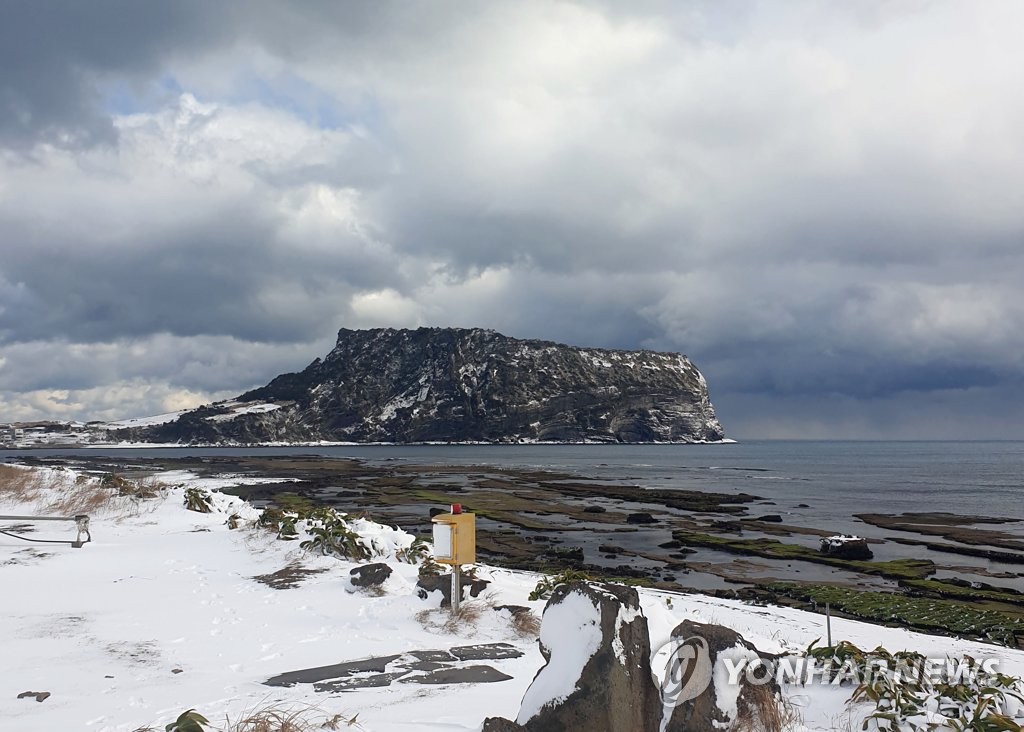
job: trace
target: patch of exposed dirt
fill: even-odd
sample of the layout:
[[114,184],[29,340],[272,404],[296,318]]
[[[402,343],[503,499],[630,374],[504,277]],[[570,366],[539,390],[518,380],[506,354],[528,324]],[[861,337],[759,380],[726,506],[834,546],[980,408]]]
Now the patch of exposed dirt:
[[298,587],[306,578],[329,571],[325,568],[308,568],[296,563],[290,563],[281,569],[269,574],[254,576],[253,579],[274,589],[284,590]]

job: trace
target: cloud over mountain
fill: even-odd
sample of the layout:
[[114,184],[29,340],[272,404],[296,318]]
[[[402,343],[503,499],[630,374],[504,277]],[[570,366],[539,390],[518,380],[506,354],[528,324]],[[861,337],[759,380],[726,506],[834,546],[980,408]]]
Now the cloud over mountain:
[[1014,2],[788,3],[509,3],[180,3],[158,10],[112,0],[102,3],[5,3],[0,24],[0,418],[133,416],[241,391],[320,354],[339,326],[481,326],[512,334],[594,346],[682,350],[707,374],[722,423],[734,436],[1020,436],[1024,347],[1024,145],[1023,60],[1015,37],[1024,9]]

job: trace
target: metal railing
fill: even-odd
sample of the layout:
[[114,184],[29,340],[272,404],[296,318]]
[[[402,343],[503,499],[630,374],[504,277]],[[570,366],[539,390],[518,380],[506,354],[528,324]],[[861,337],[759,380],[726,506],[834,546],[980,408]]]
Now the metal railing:
[[91,542],[90,519],[88,515],[81,514],[71,517],[39,516],[0,515],[0,521],[58,521],[75,522],[77,530],[77,536],[75,540],[51,540],[37,539],[0,529],[0,534],[30,542],[39,543],[53,543],[62,544],[67,543],[76,548],[82,548],[85,543]]

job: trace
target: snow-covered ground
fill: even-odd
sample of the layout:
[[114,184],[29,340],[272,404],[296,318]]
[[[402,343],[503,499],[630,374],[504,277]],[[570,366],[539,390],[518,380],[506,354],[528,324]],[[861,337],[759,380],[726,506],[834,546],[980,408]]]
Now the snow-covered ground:
[[177,420],[185,411],[184,410],[143,417],[132,418],[111,422],[96,425],[99,429],[110,430],[139,427],[154,426],[168,423]]
[[[193,707],[218,724],[259,707],[317,707],[322,717],[355,715],[364,730],[478,730],[485,716],[518,717],[521,700],[543,661],[534,639],[517,636],[508,613],[485,605],[530,605],[539,616],[545,603],[527,601],[538,576],[481,566],[478,575],[491,580],[478,621],[453,633],[444,629],[441,614],[422,616],[440,603],[437,594],[425,600],[416,595],[417,566],[399,562],[393,550],[412,539],[404,533],[362,521],[359,531],[380,541],[393,572],[379,595],[353,589],[348,579],[353,563],[311,553],[252,524],[257,512],[239,499],[214,492],[215,513],[187,511],[182,502],[186,486],[214,489],[252,479],[237,475],[202,481],[189,473],[175,472],[155,477],[173,486],[146,500],[119,499],[92,513],[92,542],[81,549],[25,542],[0,535],[0,637],[4,646],[0,671],[0,728],[23,732],[65,730],[130,731],[149,726],[159,729]],[[334,694],[318,693],[305,683],[290,688],[265,686],[262,682],[280,673],[370,657],[493,642],[510,643],[523,651],[523,657],[486,662],[513,679],[495,683],[436,685],[406,683]],[[642,601],[655,648],[683,618],[731,626],[765,652],[798,649],[825,635],[822,616],[791,609],[753,606],[704,596],[642,591]],[[1024,652],[842,620],[833,620],[833,636],[864,648],[913,649],[932,655],[1000,656],[1002,672],[1024,675]],[[847,712],[848,687],[794,686],[785,690],[804,718],[793,730],[860,729],[858,710]],[[313,571],[291,589],[275,589],[254,579],[292,565]],[[27,514],[53,511],[45,495],[14,501],[0,491],[0,513]],[[60,524],[41,524],[29,537],[70,539],[74,532]],[[40,474],[67,487],[82,484],[70,470]],[[26,691],[51,693],[43,702],[17,696]],[[231,530],[226,522],[237,513],[244,526]]]

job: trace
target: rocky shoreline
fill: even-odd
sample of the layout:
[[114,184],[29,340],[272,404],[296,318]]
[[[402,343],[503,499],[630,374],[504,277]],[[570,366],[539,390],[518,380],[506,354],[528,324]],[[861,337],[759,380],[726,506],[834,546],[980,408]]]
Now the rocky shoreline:
[[[774,502],[752,494],[655,489],[550,470],[470,465],[432,465],[309,456],[221,456],[115,459],[101,456],[80,458],[21,458],[22,463],[69,464],[94,472],[137,475],[164,470],[186,470],[202,475],[249,475],[281,480],[229,489],[258,506],[298,506],[325,505],[400,526],[418,535],[430,534],[430,511],[457,501],[478,516],[478,553],[484,563],[549,573],[571,568],[603,579],[617,579],[675,591],[696,592],[816,609],[828,602],[834,613],[925,630],[976,637],[1013,646],[1024,643],[1024,553],[1014,551],[1022,543],[1006,530],[983,528],[1015,523],[1005,519],[937,514],[859,517],[873,533],[869,546],[884,548],[883,556],[870,560],[825,555],[817,549],[821,538],[836,532],[827,526],[799,526],[767,507]],[[974,567],[950,563],[973,553],[987,561]]]

